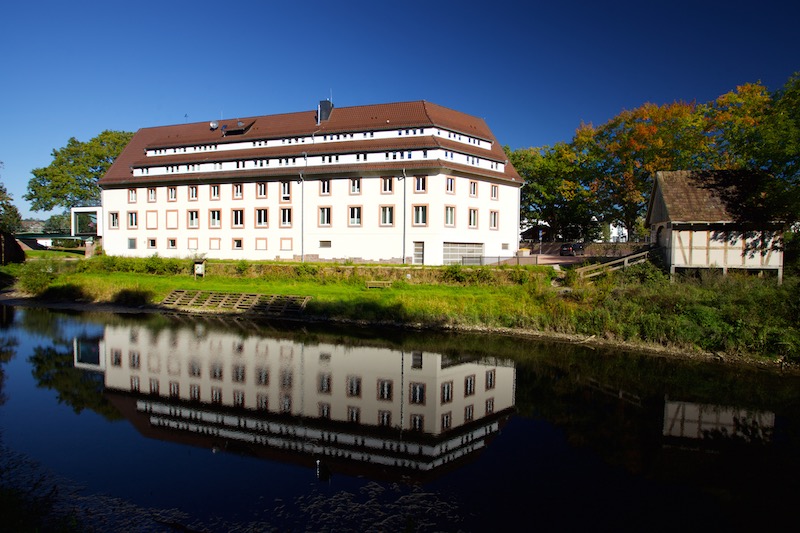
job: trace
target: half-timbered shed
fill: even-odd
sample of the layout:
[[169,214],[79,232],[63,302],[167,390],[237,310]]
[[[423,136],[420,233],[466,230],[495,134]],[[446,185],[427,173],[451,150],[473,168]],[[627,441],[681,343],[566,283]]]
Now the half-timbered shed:
[[744,197],[740,194],[733,194],[730,185],[725,188],[719,186],[719,180],[706,180],[703,173],[691,171],[662,171],[656,173],[646,220],[651,232],[651,242],[657,245],[672,276],[677,272],[692,269],[721,269],[724,274],[733,269],[775,273],[780,284],[783,274],[782,223],[778,221],[743,220],[742,213],[746,210],[738,210],[734,199]]

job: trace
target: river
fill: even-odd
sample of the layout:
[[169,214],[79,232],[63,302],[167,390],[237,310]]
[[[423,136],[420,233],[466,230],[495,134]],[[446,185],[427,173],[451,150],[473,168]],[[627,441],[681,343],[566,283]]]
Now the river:
[[800,379],[743,366],[678,359],[505,336],[340,328],[217,317],[65,312],[0,306],[0,394],[0,486],[17,488],[32,497],[47,496],[53,515],[69,513],[89,529],[100,531],[448,531],[547,530],[644,531],[769,529],[789,517],[800,490]]

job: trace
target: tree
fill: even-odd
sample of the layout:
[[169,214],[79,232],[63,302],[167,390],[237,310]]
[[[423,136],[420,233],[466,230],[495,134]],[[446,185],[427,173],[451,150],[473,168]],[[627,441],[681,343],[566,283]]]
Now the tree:
[[[4,232],[13,233],[20,229],[22,221],[21,216],[17,208],[12,202],[13,198],[7,191],[2,182],[0,182],[0,232]],[[0,169],[3,169],[3,163],[0,161]]]
[[100,189],[97,182],[105,173],[130,140],[133,134],[129,132],[113,131],[107,130],[87,142],[81,142],[74,138],[70,138],[66,147],[52,151],[53,160],[49,166],[32,170],[33,177],[28,184],[27,192],[23,197],[30,202],[34,211],[49,211],[58,207],[69,209],[77,206],[98,205],[100,200]]
[[43,228],[45,233],[69,234],[71,230],[70,223],[70,217],[69,213],[65,213],[61,214],[53,215],[46,220]]

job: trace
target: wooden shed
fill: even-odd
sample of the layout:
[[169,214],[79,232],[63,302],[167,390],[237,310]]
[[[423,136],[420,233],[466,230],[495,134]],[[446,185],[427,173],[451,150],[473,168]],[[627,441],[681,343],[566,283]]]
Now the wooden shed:
[[757,203],[749,202],[747,208],[738,209],[737,203],[748,196],[737,190],[735,180],[723,184],[722,180],[708,177],[719,176],[719,172],[713,174],[689,171],[662,171],[656,173],[646,221],[651,230],[651,242],[658,246],[671,275],[682,270],[718,268],[724,273],[732,269],[775,272],[780,284],[783,274],[783,255],[782,244],[783,224],[758,215]]

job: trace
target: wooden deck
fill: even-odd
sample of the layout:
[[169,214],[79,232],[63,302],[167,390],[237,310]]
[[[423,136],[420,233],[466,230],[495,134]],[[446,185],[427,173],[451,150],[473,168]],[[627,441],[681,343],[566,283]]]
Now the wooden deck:
[[235,313],[257,315],[280,316],[301,314],[311,297],[306,296],[269,295],[246,293],[229,293],[195,290],[174,290],[161,302],[162,306],[179,310],[218,313]]

